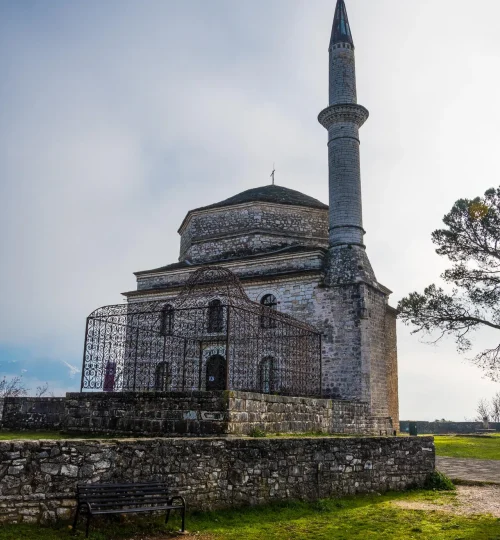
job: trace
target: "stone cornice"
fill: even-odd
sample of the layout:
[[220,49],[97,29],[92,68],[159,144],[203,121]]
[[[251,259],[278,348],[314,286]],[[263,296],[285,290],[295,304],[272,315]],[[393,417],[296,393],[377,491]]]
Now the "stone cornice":
[[365,123],[369,116],[369,112],[364,106],[353,104],[341,104],[329,106],[318,115],[318,121],[328,130],[334,123],[349,122],[355,123],[359,128]]
[[[270,282],[278,282],[295,281],[299,278],[308,278],[315,277],[319,280],[323,280],[324,274],[323,269],[314,269],[310,270],[296,270],[294,271],[247,277],[238,276],[243,285],[249,283],[257,285],[261,284],[266,284]],[[184,284],[178,284],[170,286],[160,287],[153,289],[145,289],[120,293],[127,298],[145,298],[152,299],[152,297],[161,297],[167,294],[177,294],[184,289]]]
[[206,265],[219,265],[229,269],[243,265],[248,266],[265,264],[271,262],[275,262],[286,261],[292,259],[307,259],[312,257],[324,259],[325,251],[320,249],[308,251],[305,253],[270,253],[268,257],[258,253],[255,257],[250,256],[239,259],[222,261],[220,260],[170,270],[165,270],[135,273],[135,275],[141,278],[148,278],[162,276],[183,274],[192,272]]

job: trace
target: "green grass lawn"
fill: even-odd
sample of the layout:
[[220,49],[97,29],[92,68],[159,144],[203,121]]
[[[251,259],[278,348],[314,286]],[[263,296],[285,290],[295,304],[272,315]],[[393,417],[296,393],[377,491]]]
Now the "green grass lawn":
[[435,436],[436,453],[438,456],[495,460],[500,460],[500,433],[489,437],[477,437],[449,436]]
[[[292,503],[253,508],[206,513],[194,513],[189,515],[187,520],[188,530],[196,534],[196,538],[215,540],[319,540],[384,539],[481,540],[500,540],[500,519],[487,516],[458,516],[438,511],[405,510],[394,505],[395,501],[417,501],[447,504],[454,503],[455,493],[411,492],[411,493],[363,496],[334,500],[325,500],[314,503]],[[170,538],[168,531],[160,520],[153,518],[121,522],[118,517],[112,523],[98,522],[90,536],[91,540],[148,539]],[[74,537],[66,525],[58,529],[40,527],[35,525],[3,525],[0,529],[0,540],[18,540],[22,539],[57,540],[84,537],[82,530]],[[174,526],[179,527],[177,517]]]
[[0,441],[3,440],[40,440],[48,439],[52,440],[56,439],[57,440],[65,438],[60,433],[56,432],[20,432],[0,431]]

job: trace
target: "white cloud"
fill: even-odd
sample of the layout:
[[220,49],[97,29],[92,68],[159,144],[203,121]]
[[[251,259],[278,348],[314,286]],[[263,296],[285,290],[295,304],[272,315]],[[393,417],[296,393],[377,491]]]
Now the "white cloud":
[[77,374],[81,373],[81,369],[65,361],[62,361],[64,365],[66,365],[69,369],[69,374],[70,378],[74,378]]

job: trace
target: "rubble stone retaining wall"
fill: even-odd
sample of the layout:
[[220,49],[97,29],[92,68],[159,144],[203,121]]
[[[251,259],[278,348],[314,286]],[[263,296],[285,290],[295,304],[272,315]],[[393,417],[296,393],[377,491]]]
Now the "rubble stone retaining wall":
[[433,437],[413,438],[298,438],[292,439],[268,438],[264,439],[240,438],[177,438],[100,441],[96,440],[0,441],[0,522],[44,522],[69,518],[74,504],[75,489],[78,482],[112,482],[167,481],[174,492],[185,496],[190,509],[215,509],[295,499],[313,500],[332,496],[420,487],[435,467],[435,455]]

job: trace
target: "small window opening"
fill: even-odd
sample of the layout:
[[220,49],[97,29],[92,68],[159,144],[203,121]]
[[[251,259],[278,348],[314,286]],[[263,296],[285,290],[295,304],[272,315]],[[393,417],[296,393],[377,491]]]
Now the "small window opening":
[[223,331],[224,323],[223,306],[220,300],[212,300],[208,306],[208,332],[213,333],[219,333]]
[[172,305],[168,304],[162,309],[161,322],[161,327],[160,331],[161,335],[166,336],[173,335],[174,329],[174,309]]
[[[260,304],[266,308],[276,311],[278,303],[276,297],[272,294],[266,294],[261,300]],[[276,320],[273,315],[266,314],[267,310],[263,310],[263,313],[261,317],[261,328],[276,328]]]

